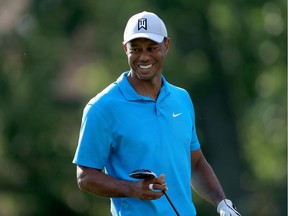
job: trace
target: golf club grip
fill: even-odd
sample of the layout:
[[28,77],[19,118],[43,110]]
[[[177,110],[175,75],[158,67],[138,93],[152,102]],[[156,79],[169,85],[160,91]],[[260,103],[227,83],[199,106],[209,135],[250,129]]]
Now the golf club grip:
[[172,202],[164,190],[163,193],[167,199],[171,206],[175,212],[177,216],[181,216],[180,215],[176,209]]

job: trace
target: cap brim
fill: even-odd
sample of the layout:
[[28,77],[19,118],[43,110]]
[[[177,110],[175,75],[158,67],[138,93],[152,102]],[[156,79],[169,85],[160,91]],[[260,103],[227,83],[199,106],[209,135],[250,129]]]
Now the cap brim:
[[123,44],[125,44],[130,41],[136,39],[140,38],[144,38],[154,41],[158,43],[161,43],[163,41],[164,37],[164,36],[151,33],[137,33],[135,34],[134,34],[126,38],[123,42]]

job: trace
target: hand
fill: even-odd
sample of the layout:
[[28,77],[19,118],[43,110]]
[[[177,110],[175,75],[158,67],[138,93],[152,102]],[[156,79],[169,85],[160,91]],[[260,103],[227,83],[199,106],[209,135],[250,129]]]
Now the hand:
[[[166,183],[164,180],[165,176],[163,174],[158,177],[160,178],[152,178],[144,180],[134,183],[135,184],[134,189],[134,194],[131,196],[142,200],[152,200],[160,198],[163,194],[164,193],[162,192],[167,190]],[[152,191],[150,187],[148,186],[152,184],[153,186]]]
[[238,212],[236,208],[233,204],[232,201],[228,200],[229,199],[225,199],[223,200],[218,204],[217,211],[220,215],[221,216],[241,216],[239,212]]
[[[167,188],[166,183],[164,180],[165,176],[164,174],[161,174],[159,178],[155,178],[153,179],[158,181],[156,181],[155,181],[151,184],[149,184],[149,189],[154,192],[160,192],[160,191],[164,192],[168,190],[168,186]],[[159,181],[157,180],[161,180]]]

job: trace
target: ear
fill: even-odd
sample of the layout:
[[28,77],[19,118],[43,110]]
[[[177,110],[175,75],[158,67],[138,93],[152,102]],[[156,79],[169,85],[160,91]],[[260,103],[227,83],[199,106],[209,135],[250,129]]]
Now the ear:
[[127,44],[122,44],[122,46],[126,54],[127,54]]
[[165,49],[165,56],[167,54],[170,46],[170,38],[167,38],[164,43]]

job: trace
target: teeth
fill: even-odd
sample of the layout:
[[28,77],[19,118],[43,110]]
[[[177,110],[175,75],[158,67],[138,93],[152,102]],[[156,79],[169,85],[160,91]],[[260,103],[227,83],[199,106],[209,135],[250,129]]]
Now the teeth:
[[153,66],[152,65],[152,64],[148,65],[140,65],[138,66],[142,69],[147,69]]

